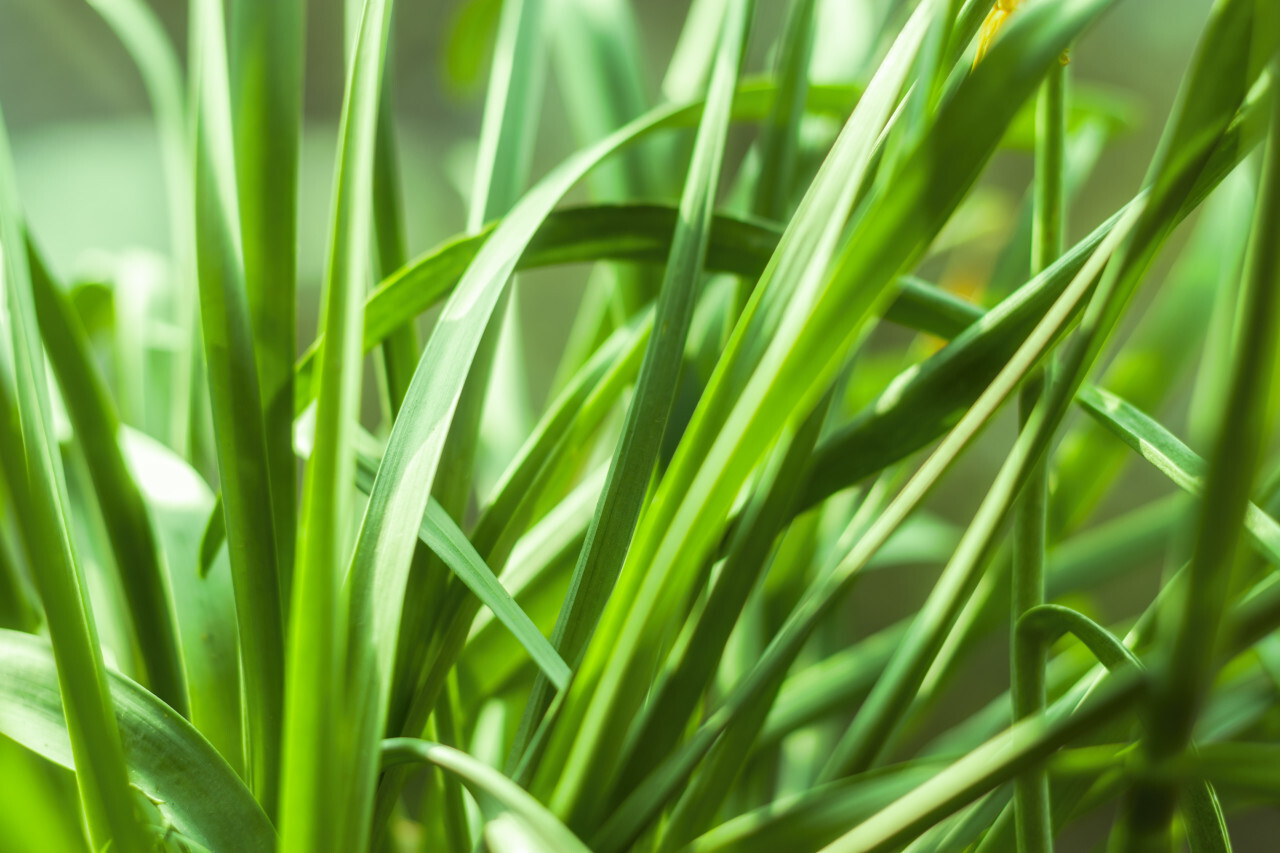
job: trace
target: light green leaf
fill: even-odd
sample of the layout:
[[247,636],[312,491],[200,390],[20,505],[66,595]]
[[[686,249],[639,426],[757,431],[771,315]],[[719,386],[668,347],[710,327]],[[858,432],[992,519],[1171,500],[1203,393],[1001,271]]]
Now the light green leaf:
[[[109,676],[113,704],[131,784],[154,804],[169,826],[210,850],[274,851],[275,833],[265,814],[232,769],[189,723],[135,682],[113,672]],[[0,732],[54,762],[74,770],[76,766],[63,715],[54,657],[46,640],[10,631],[0,631],[0,681],[6,688],[0,692]]]

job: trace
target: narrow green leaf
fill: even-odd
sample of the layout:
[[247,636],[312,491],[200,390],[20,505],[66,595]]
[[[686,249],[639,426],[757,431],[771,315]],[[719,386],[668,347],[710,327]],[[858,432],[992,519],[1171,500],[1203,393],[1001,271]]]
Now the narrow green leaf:
[[[374,170],[374,224],[376,256],[374,265],[374,280],[379,281],[387,274],[402,267],[408,259],[407,236],[402,208],[400,163],[395,123],[393,77],[394,63],[390,55],[384,60],[383,79],[380,94],[377,147]],[[414,320],[407,320],[392,331],[383,347],[382,366],[390,419],[397,415],[417,363],[420,346]],[[388,53],[392,52],[393,44],[388,44]]]
[[1063,634],[1070,633],[1080,640],[1107,669],[1113,670],[1126,664],[1141,669],[1141,664],[1131,651],[1109,631],[1076,610],[1058,605],[1046,604],[1029,609],[1023,613],[1016,626],[1015,632],[1047,647]]
[[[632,5],[626,0],[574,0],[559,4],[549,36],[556,82],[565,100],[567,114],[579,144],[591,144],[644,112],[648,105],[643,48]],[[612,328],[635,313],[655,296],[660,281],[653,271],[613,266],[595,266],[564,348],[552,387],[558,390],[587,359]],[[674,150],[653,139],[598,169],[587,182],[594,200],[607,201],[668,195],[665,160]]]
[[25,480],[17,485],[11,476],[9,486],[23,507],[18,514],[28,558],[42,569],[33,574],[54,646],[63,709],[77,765],[81,770],[78,780],[92,844],[99,849],[109,843],[126,853],[144,850],[138,811],[127,788],[125,760],[107,686],[107,677],[83,574],[70,534],[66,485],[53,431],[45,362],[38,328],[32,281],[27,261],[25,226],[17,189],[7,130],[0,111],[0,230],[7,315],[3,338],[8,342],[4,373],[12,372],[22,447],[6,451],[25,458]]
[[[358,425],[361,379],[361,332],[363,325],[364,285],[371,263],[373,184],[380,88],[392,9],[389,0],[377,0],[364,5],[344,96],[323,304],[325,339],[319,362],[314,448],[306,467],[297,543],[298,565],[290,610],[280,817],[282,851],[317,851],[350,849],[366,831],[367,804],[347,797],[348,776],[363,762],[341,734],[341,718],[334,710],[343,706],[341,683],[344,653],[341,588],[348,554],[354,501],[350,486],[355,474],[354,438]],[[292,421],[289,417],[289,470],[293,468]],[[330,751],[333,743],[343,744],[334,755]]]
[[[444,563],[513,635],[534,661],[558,689],[566,685],[571,671],[554,648],[517,604],[455,521],[436,500],[430,499],[418,534],[422,543]],[[357,488],[366,494],[372,489],[378,466],[378,457],[372,446],[377,441],[366,433],[361,433],[357,440],[355,483]]]
[[298,163],[303,94],[303,57],[306,32],[304,0],[283,0],[265,3],[254,0],[231,0],[228,13],[228,58],[243,269],[263,411],[270,492],[274,522],[282,601],[289,602],[295,543],[287,532],[295,528],[296,469],[292,449],[292,381],[296,344]]
[[147,687],[183,716],[188,716],[187,687],[167,577],[161,565],[158,544],[140,492],[127,467],[119,442],[121,425],[105,381],[91,355],[89,341],[65,293],[56,285],[32,244],[28,243],[28,260],[37,316],[50,362],[58,378],[64,402],[85,457],[111,545],[117,571],[125,592],[134,639],[145,668]]
[[246,717],[247,770],[253,791],[269,814],[274,814],[277,797],[284,678],[282,593],[275,537],[289,533],[276,530],[270,489],[268,452],[249,308],[242,267],[223,18],[221,0],[201,0],[194,8],[197,43],[196,194],[197,251],[201,317],[218,463],[244,665]]
[[[211,850],[274,851],[276,835],[268,819],[241,780],[205,739],[185,720],[141,686],[114,671],[108,675],[112,699],[131,783],[157,807],[167,824],[185,836]],[[63,714],[55,658],[46,639],[0,630],[0,671],[5,689],[0,692],[0,732],[63,767],[76,768],[80,761],[72,748]]]
[[780,41],[775,65],[779,88],[779,96],[764,127],[758,144],[761,168],[754,193],[752,212],[759,216],[774,219],[783,219],[791,199],[797,168],[799,140],[809,82],[809,73],[814,35],[814,10],[817,0],[799,0],[790,6],[785,30]]

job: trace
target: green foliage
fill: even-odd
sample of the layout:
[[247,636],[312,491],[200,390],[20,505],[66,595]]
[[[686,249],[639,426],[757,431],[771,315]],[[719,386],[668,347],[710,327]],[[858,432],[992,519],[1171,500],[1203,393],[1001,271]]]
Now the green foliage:
[[[298,263],[306,30],[304,3],[191,0],[191,43],[180,52],[141,0],[91,0],[140,69],[159,137],[171,241],[169,372],[147,372],[137,293],[58,277],[25,218],[6,131],[0,122],[0,776],[19,783],[0,805],[3,850],[330,851],[1049,851],[1068,829],[1101,844],[1093,817],[1111,812],[1115,850],[1230,850],[1242,818],[1279,799],[1280,476],[1274,441],[1280,210],[1280,17],[1271,0],[1215,0],[1191,57],[1150,166],[1122,188],[1133,200],[1095,222],[1070,209],[1106,147],[1152,110],[1089,85],[1089,52],[1071,50],[1125,0],[1029,0],[1006,17],[991,0],[894,3],[844,79],[816,80],[854,4],[696,0],[655,97],[637,11],[627,0],[476,0],[455,4],[444,55],[456,98],[483,101],[476,156],[455,183],[474,188],[455,236],[414,258],[416,171],[401,168],[392,0],[343,3],[343,91],[323,264]],[[593,268],[559,349],[523,332],[553,269]],[[987,169],[1012,157],[1032,164],[1030,202],[1014,228],[974,226],[999,188]],[[986,257],[990,299],[929,283],[974,257]],[[563,105],[574,139],[544,171],[547,117]],[[1169,568],[1153,596],[1117,594],[1161,561]],[[131,384],[147,382],[163,417],[141,417]],[[1008,638],[1008,667],[990,658],[991,636]],[[974,446],[1004,460],[990,479]]]

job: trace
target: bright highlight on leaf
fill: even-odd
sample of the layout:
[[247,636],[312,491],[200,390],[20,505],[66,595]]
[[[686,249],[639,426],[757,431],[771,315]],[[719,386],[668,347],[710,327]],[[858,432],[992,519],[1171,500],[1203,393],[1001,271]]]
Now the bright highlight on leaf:
[[[1274,441],[1280,262],[1280,12],[1273,0],[1162,0],[1160,28],[1134,23],[1135,0],[690,1],[673,5],[619,0],[191,1],[93,0],[81,5],[17,3],[0,32],[0,469],[0,851],[491,853],[952,853],[1271,849],[1280,752],[1280,452]],[[1151,75],[1183,81],[1171,108],[1145,94]],[[108,115],[141,81],[147,117]]]

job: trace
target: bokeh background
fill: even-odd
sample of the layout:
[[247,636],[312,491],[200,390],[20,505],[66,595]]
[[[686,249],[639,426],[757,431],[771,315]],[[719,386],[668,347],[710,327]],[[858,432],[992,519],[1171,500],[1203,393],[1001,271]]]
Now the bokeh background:
[[[143,84],[124,50],[93,9],[83,0],[0,0],[0,102],[13,139],[20,189],[32,227],[59,271],[72,279],[129,257],[162,271],[170,240],[161,160]],[[464,230],[470,173],[481,121],[488,57],[499,0],[404,0],[397,4],[393,56],[405,203],[411,251],[417,254]],[[1127,129],[1109,142],[1071,207],[1070,236],[1079,239],[1137,192],[1211,0],[1125,0],[1072,51],[1072,76],[1078,85],[1113,97]],[[305,125],[300,190],[300,343],[313,336],[332,181],[334,136],[342,95],[342,0],[312,0],[308,7]],[[962,290],[979,292],[1016,220],[1032,174],[1030,153],[1012,150],[997,154],[962,224],[964,250],[938,254],[921,272]],[[582,268],[560,268],[526,276],[521,307],[529,398],[537,409],[546,394],[588,273]],[[900,0],[822,0],[813,77],[829,83],[858,79],[885,23],[907,5]],[[966,523],[1009,446],[1015,423],[1007,412],[941,487],[929,508],[944,518]],[[869,578],[851,603],[849,620],[869,632],[915,609],[936,576],[937,565]],[[688,14],[688,0],[635,0],[633,7],[644,55],[651,104],[661,100],[663,75]],[[1007,685],[1007,640],[998,635],[975,654],[956,702],[939,716],[939,726],[974,711]],[[534,180],[579,145],[565,111],[558,75],[573,71],[550,64],[532,173]],[[1106,618],[1125,619],[1153,598],[1162,567],[1157,561],[1107,589],[1105,601],[1092,603]],[[1168,484],[1144,466],[1130,465],[1100,520],[1170,490]],[[766,71],[770,45],[780,32],[786,3],[759,0],[747,72]],[[1280,811],[1260,811],[1232,824],[1241,850],[1275,850]],[[185,55],[186,0],[150,0],[181,53]],[[1063,849],[1089,849],[1106,830],[1105,817],[1064,840]],[[1189,226],[1184,226],[1151,272],[1156,282],[1166,273]],[[1185,390],[1165,422],[1186,437]],[[751,136],[736,131],[729,167],[736,166]],[[553,2],[549,28],[565,1]]]

